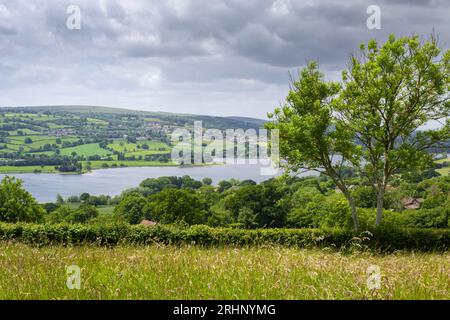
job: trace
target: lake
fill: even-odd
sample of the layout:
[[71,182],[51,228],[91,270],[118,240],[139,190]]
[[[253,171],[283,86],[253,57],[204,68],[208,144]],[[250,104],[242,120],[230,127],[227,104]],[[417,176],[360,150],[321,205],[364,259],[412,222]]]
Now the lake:
[[[240,180],[250,179],[259,182],[269,179],[274,176],[266,175],[261,175],[260,171],[261,167],[259,164],[230,164],[226,165],[219,165],[196,167],[132,167],[95,170],[89,173],[77,175],[51,174],[36,173],[18,174],[7,174],[10,176],[14,176],[24,181],[24,187],[40,202],[54,202],[58,193],[65,197],[72,195],[78,195],[85,192],[95,195],[103,194],[112,196],[120,194],[124,190],[128,188],[137,187],[141,181],[147,178],[155,178],[163,176],[179,176],[188,175],[197,180],[200,180],[205,177],[210,177],[215,185],[222,180],[227,180],[233,178]],[[6,174],[0,174],[1,180]]]

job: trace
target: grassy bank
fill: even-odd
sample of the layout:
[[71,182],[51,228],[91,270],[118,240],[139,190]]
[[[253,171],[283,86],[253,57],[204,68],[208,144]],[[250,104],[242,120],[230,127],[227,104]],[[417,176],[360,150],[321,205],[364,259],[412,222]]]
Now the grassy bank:
[[[160,246],[129,247],[119,246],[112,249],[94,246],[68,247],[52,246],[41,248],[30,247],[23,244],[11,244],[1,243],[0,248],[0,299],[449,299],[450,254],[423,253],[415,254],[410,253],[387,255],[376,255],[368,253],[347,255],[315,249],[291,249],[275,247],[257,248],[215,248]],[[73,264],[81,267],[81,290],[69,290],[66,285],[66,267]],[[381,288],[369,290],[367,286],[367,268],[372,265],[379,265],[381,273]]]

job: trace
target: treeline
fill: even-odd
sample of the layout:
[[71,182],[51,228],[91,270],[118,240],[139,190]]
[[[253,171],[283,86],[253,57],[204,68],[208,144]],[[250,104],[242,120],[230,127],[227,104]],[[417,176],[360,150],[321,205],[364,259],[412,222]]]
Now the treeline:
[[125,153],[121,152],[114,151],[117,156],[117,160],[120,161],[139,161],[143,160],[148,161],[155,161],[168,163],[171,159],[171,155],[170,153],[160,154],[154,154],[140,155],[136,156],[134,155],[130,156],[126,156]]
[[76,160],[69,156],[53,156],[41,154],[23,158],[25,159],[7,160],[0,160],[0,166],[15,166],[19,167],[26,166],[55,166],[56,169],[62,172],[81,171],[81,163],[77,162]]
[[[66,202],[80,202],[94,206],[105,205],[114,205],[114,215],[109,220],[125,221],[132,224],[137,224],[144,220],[149,220],[164,224],[175,224],[188,225],[203,224],[215,227],[227,227],[253,229],[260,228],[325,228],[329,227],[350,228],[352,220],[349,208],[342,194],[338,191],[333,181],[324,176],[303,178],[270,179],[259,184],[251,180],[238,181],[233,179],[219,182],[217,186],[212,186],[212,180],[208,178],[199,181],[186,176],[183,177],[165,177],[144,179],[138,187],[126,190],[118,197],[84,195],[67,198]],[[450,228],[450,202],[448,195],[450,188],[450,177],[434,177],[417,183],[414,176],[411,180],[399,179],[391,185],[386,196],[385,209],[385,225],[425,228]],[[352,191],[364,229],[373,226],[375,218],[376,194],[372,187],[365,185],[355,176]],[[410,209],[408,201],[420,203],[420,208]],[[51,216],[53,210],[58,214],[58,207],[47,210]]]
[[[258,184],[251,180],[240,181],[233,179],[221,181],[216,185],[212,185],[212,179],[208,178],[199,181],[187,176],[180,177],[170,176],[143,180],[138,187],[126,190],[120,196],[92,195],[85,193],[65,199],[59,196],[56,203],[37,205],[35,201],[21,186],[21,182],[7,176],[0,185],[0,221],[13,222],[25,221],[34,222],[68,223],[119,222],[138,224],[145,220],[150,220],[160,224],[184,226],[202,224],[214,227],[225,227],[249,229],[268,228],[351,228],[352,224],[350,209],[343,196],[336,187],[333,181],[325,176],[300,178],[292,177],[273,178]],[[385,225],[399,227],[428,228],[450,228],[450,176],[439,176],[417,182],[398,177],[389,187],[384,205]],[[361,219],[361,226],[365,229],[370,228],[374,225],[375,217],[376,193],[372,187],[364,184],[358,177],[353,177],[351,191]],[[114,214],[100,215],[96,207],[106,205],[114,206]],[[42,214],[27,216],[27,212],[35,211]],[[71,203],[82,204],[82,206],[67,206]]]
[[[336,191],[336,187],[332,181],[326,177],[297,179],[292,177],[285,181],[278,179],[273,179],[257,184],[253,181],[221,181],[216,187],[193,180],[188,177],[181,178],[169,177],[154,179],[146,179],[141,183],[139,188],[125,191],[114,212],[132,224],[144,219],[152,220],[162,223],[206,224],[212,226],[228,226],[246,228],[278,228],[283,227],[296,228],[351,227],[351,217],[349,208],[342,194]],[[390,189],[386,197],[385,210],[385,224],[399,226],[449,228],[450,202],[447,195],[450,190],[450,177],[436,177],[419,183],[400,181]],[[376,194],[370,186],[357,184],[356,178],[352,191],[361,219],[361,225],[366,228],[374,225],[375,217]],[[404,199],[422,199],[421,209],[409,210],[404,203]]]

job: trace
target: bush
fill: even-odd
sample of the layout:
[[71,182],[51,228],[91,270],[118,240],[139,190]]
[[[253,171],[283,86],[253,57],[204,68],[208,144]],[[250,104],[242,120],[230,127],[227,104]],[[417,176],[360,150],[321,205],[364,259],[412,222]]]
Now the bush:
[[438,207],[430,209],[406,210],[402,212],[386,214],[385,220],[385,224],[389,224],[395,226],[414,228],[446,228],[450,227],[449,223],[450,215],[450,208]]
[[197,225],[186,228],[158,225],[154,227],[148,227],[139,225],[133,226],[126,224],[102,225],[91,224],[85,225],[76,224],[72,225],[62,224],[14,224],[0,223],[0,241],[19,241],[34,245],[40,245],[61,244],[65,245],[88,244],[108,245],[127,244],[138,245],[155,243],[181,245],[224,246],[255,246],[272,245],[302,247],[312,247],[344,249],[355,247],[366,247],[377,251],[416,250],[426,251],[433,250],[448,250],[450,246],[450,229],[405,229],[379,228],[363,233],[357,234],[353,231],[342,229],[251,229],[213,228],[202,225]]
[[81,204],[78,209],[73,210],[66,206],[62,206],[53,211],[47,215],[46,221],[52,223],[60,223],[64,222],[69,223],[85,223],[97,217],[98,217],[98,210],[93,206],[86,204]]

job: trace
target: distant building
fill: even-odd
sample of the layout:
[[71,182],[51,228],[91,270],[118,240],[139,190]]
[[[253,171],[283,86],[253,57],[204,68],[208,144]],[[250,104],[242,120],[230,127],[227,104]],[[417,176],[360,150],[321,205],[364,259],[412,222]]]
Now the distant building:
[[402,204],[405,209],[419,209],[421,205],[421,204],[424,200],[423,198],[419,198],[407,197],[408,198],[403,198],[401,201]]
[[141,221],[140,224],[143,225],[150,227],[157,225],[157,223],[153,221],[144,219],[144,220]]
[[58,129],[50,130],[48,133],[49,136],[55,136],[60,137],[64,136],[71,135],[75,132],[74,131],[73,129],[63,128],[62,129]]

